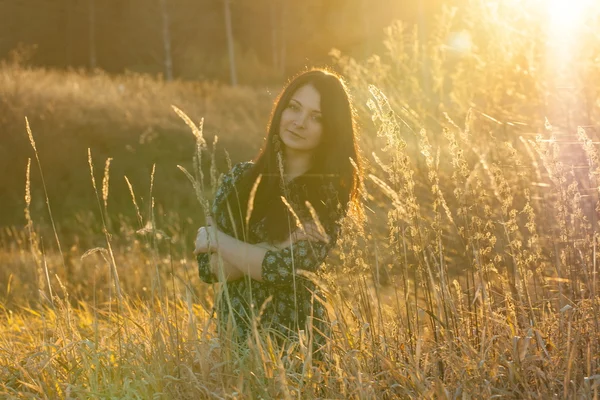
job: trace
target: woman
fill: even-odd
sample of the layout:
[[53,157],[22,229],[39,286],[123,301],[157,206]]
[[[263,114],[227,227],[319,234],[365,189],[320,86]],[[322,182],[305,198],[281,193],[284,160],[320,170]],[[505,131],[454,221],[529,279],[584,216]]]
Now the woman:
[[198,260],[200,278],[206,282],[228,281],[217,307],[222,328],[231,324],[243,339],[253,326],[274,331],[284,338],[296,337],[302,330],[319,344],[326,333],[326,314],[321,293],[303,271],[318,272],[329,250],[336,242],[341,219],[351,210],[360,217],[358,194],[362,173],[357,144],[354,113],[347,89],[339,76],[326,70],[317,69],[302,73],[290,81],[276,100],[271,116],[265,146],[254,161],[237,164],[222,180],[213,203],[213,220],[198,230],[195,252]]

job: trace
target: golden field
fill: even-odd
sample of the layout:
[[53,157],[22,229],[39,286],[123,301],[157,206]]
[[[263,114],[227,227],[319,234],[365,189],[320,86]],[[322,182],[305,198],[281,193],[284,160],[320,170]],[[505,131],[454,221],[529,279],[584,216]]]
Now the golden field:
[[597,137],[600,71],[600,38],[592,29],[599,13],[594,8],[571,30],[584,39],[566,43],[553,37],[557,29],[537,14],[535,0],[515,14],[516,2],[474,2],[461,13],[449,10],[440,15],[428,38],[421,38],[415,28],[398,23],[387,30],[382,53],[359,61],[332,50],[332,65],[347,77],[361,121],[361,144],[368,171],[363,190],[367,223],[346,222],[337,250],[328,259],[327,272],[316,278],[328,294],[332,331],[323,360],[313,360],[304,341],[281,348],[258,330],[242,352],[217,335],[212,315],[213,289],[199,281],[192,252],[193,238],[218,179],[230,163],[250,158],[258,150],[278,84],[268,88],[229,87],[215,83],[169,82],[138,74],[118,76],[78,71],[58,72],[5,63],[0,68],[0,122],[4,128],[0,150],[2,221],[0,240],[0,396],[4,398],[558,398],[597,398],[600,385],[600,336],[597,262],[599,197],[597,181],[600,172]]

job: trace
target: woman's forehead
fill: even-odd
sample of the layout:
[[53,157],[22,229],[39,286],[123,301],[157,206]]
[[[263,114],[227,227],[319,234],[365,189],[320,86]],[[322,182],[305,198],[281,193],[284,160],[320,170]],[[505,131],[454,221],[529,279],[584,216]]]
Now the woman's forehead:
[[292,95],[290,100],[296,101],[305,107],[310,108],[314,111],[320,111],[321,95],[312,85],[308,84],[297,89]]

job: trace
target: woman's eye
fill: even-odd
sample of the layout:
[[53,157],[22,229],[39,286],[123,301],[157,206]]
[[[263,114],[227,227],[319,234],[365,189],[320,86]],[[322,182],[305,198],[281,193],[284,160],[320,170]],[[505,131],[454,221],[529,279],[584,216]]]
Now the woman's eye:
[[320,115],[313,115],[312,119],[316,122],[322,122],[322,116]]
[[289,105],[288,103],[288,108],[292,110],[296,110],[298,109],[297,105],[290,103]]

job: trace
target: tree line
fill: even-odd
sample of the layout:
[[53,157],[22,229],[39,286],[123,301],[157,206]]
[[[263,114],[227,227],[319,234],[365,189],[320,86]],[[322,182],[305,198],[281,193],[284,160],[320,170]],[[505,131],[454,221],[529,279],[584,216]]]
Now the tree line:
[[252,83],[269,81],[308,65],[326,63],[329,59],[328,53],[333,47],[358,56],[374,51],[380,40],[383,29],[395,19],[401,19],[424,26],[443,1],[439,0],[420,0],[412,2],[393,0],[86,0],[0,0],[0,58],[46,67],[100,69],[113,73],[132,71],[163,75],[167,79],[214,79],[233,82]]

